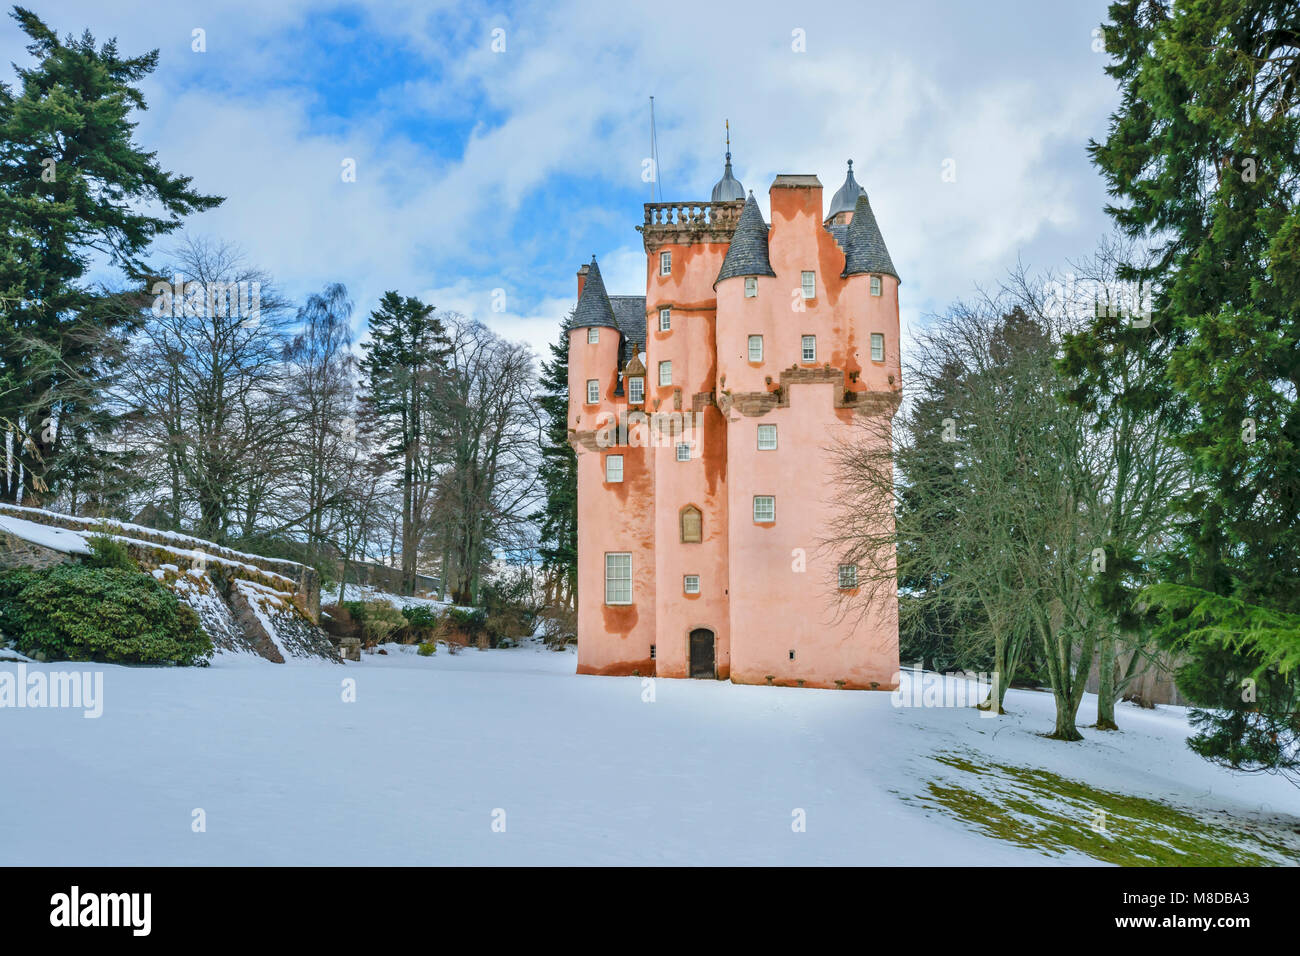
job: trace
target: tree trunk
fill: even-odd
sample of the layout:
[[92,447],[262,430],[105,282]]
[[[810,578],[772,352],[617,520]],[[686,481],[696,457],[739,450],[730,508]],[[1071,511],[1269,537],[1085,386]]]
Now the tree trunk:
[[1098,665],[1099,681],[1096,730],[1118,730],[1115,720],[1116,668],[1117,641],[1113,632],[1107,632],[1101,640]]

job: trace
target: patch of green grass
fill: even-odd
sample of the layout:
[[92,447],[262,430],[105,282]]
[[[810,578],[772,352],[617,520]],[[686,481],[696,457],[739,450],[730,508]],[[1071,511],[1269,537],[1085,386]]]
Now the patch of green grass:
[[959,754],[948,752],[935,755],[936,760],[959,773],[955,779],[946,777],[929,782],[926,794],[911,798],[925,806],[952,814],[985,834],[1051,856],[1074,850],[1104,862],[1127,866],[1272,866],[1295,862],[1300,854],[1300,840],[1294,831],[1297,823],[1242,821],[1231,827],[1159,801],[1099,789],[1045,770],[992,763],[979,763]]

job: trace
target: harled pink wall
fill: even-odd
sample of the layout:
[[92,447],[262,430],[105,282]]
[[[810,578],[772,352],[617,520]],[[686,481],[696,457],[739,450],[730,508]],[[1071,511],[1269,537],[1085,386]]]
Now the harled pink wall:
[[[692,444],[690,461],[677,462],[675,443],[666,436],[654,450],[656,486],[655,511],[657,584],[657,674],[685,678],[689,673],[689,633],[700,627],[714,632],[716,676],[727,678],[730,666],[730,635],[728,609],[727,480],[726,440],[722,416],[715,407],[704,407],[698,420],[700,428],[686,433]],[[688,245],[674,244],[647,250],[647,311],[651,328],[647,366],[649,410],[690,415],[696,394],[713,393],[716,370],[716,302],[712,286],[726,253],[727,244],[701,243]],[[695,544],[680,541],[680,512],[689,505],[701,509],[703,540]],[[665,359],[673,362],[673,385],[658,386],[658,363]],[[659,276],[659,251],[672,251],[672,275]],[[686,574],[700,575],[700,594],[684,594]],[[670,331],[659,331],[659,308],[672,308]]]
[[[772,187],[770,257],[776,277],[760,277],[758,298],[745,299],[743,276],[712,285],[725,256],[726,244],[703,243],[662,246],[647,250],[646,402],[643,411],[689,414],[701,394],[702,424],[688,462],[676,461],[675,442],[667,437],[607,450],[590,448],[599,412],[626,411],[625,396],[615,396],[617,332],[602,328],[600,344],[587,345],[585,328],[573,331],[570,344],[570,416],[579,462],[579,673],[685,675],[689,673],[688,634],[698,627],[715,633],[717,676],[743,682],[892,689],[898,670],[896,602],[887,602],[864,616],[841,604],[836,572],[840,557],[823,545],[837,518],[828,448],[871,403],[846,402],[843,392],[897,392],[900,386],[897,281],[884,275],[881,296],[869,296],[870,276],[840,277],[845,255],[822,225],[821,187]],[[614,608],[604,604],[604,552],[633,552],[634,605]],[[679,511],[688,504],[702,509],[704,541],[681,543]],[[776,522],[754,524],[751,499],[760,493],[776,497]],[[624,482],[605,483],[603,457],[611,451],[624,455]],[[778,425],[777,450],[757,450],[757,425]],[[817,298],[804,301],[798,291],[804,269],[817,272]],[[780,401],[761,401],[791,368],[799,370]],[[764,361],[749,363],[746,338],[751,334],[764,335]],[[803,334],[817,335],[817,361],[804,364],[799,350]],[[587,377],[602,381],[602,402],[590,407],[584,402]],[[871,332],[885,334],[885,361],[870,361]],[[659,276],[658,253],[665,248],[673,252],[672,275]],[[673,361],[673,384],[658,386],[658,362]],[[699,574],[701,594],[683,594],[683,575]],[[671,331],[658,331],[659,307],[673,308]],[[844,383],[806,379],[830,374],[841,369]],[[703,396],[719,395],[725,413]]]

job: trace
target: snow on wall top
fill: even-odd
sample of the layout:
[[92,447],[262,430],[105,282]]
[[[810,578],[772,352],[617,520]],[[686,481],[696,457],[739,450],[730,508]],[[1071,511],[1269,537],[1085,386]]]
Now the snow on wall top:
[[[210,561],[214,550],[230,556],[249,559],[247,563],[261,562],[303,568],[307,566],[289,559],[267,557],[239,551],[204,539],[171,531],[161,530],[113,519],[81,517],[18,505],[6,504],[4,510],[24,512],[57,520],[86,526],[88,532],[98,533],[104,525],[125,532],[121,537],[132,540],[140,540],[153,543],[154,539],[162,539],[203,552]],[[78,532],[67,532],[80,537]]]
[[79,532],[57,528],[18,518],[0,516],[0,531],[36,545],[67,554],[89,554],[90,550],[83,536]]

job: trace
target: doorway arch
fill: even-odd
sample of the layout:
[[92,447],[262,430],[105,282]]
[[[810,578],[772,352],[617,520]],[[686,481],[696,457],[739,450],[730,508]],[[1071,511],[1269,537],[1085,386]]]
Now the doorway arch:
[[696,628],[691,631],[689,637],[689,674],[690,678],[716,679],[716,640],[713,630],[706,628]]

